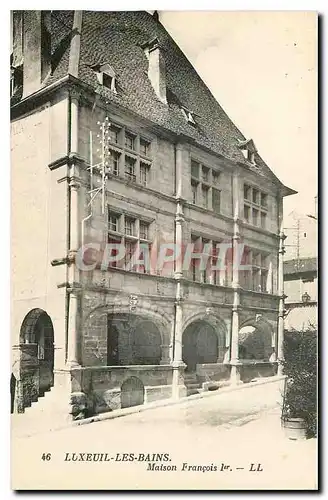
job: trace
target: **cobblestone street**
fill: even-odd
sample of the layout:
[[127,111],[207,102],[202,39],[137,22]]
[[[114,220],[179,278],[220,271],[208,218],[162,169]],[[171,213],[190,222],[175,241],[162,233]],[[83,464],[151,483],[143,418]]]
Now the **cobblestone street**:
[[[31,482],[41,488],[43,475],[57,487],[70,489],[77,486],[76,475],[81,489],[89,487],[91,480],[97,489],[151,488],[178,489],[187,487],[195,489],[248,488],[297,488],[301,489],[316,488],[316,440],[292,442],[285,438],[280,427],[279,394],[274,384],[265,384],[255,388],[187,401],[181,404],[149,410],[123,417],[65,429],[46,434],[13,440],[13,455],[20,463],[20,485]],[[155,462],[159,466],[175,466],[176,470],[148,470],[148,463],[143,460],[145,456],[153,453],[169,455],[169,462]],[[107,453],[108,461],[98,462],[73,461],[72,453]],[[51,453],[51,461],[42,461],[42,453]],[[33,463],[38,470],[38,478],[33,477]],[[123,456],[124,453],[134,454],[133,461]],[[196,471],[195,466],[212,470]],[[27,462],[32,465],[25,474]],[[65,461],[66,453],[71,460]]]

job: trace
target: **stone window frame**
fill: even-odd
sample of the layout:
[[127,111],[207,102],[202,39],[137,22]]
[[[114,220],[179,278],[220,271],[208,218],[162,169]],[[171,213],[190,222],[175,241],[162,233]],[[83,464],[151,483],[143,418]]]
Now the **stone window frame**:
[[125,179],[129,182],[136,182],[137,179],[136,174],[136,158],[132,157],[128,155],[125,155],[124,171],[124,175]]
[[118,232],[120,219],[120,214],[119,214],[112,212],[108,212],[108,227],[109,231],[114,232],[114,233]]
[[243,221],[256,227],[263,229],[267,229],[268,201],[268,193],[265,192],[249,183],[244,183],[243,192]]
[[125,237],[129,237],[131,236],[135,237],[136,235],[136,219],[133,217],[128,216],[124,216],[124,233]]
[[272,285],[268,287],[268,280],[271,254],[269,252],[245,246],[242,264],[251,266],[251,270],[247,270],[241,271],[241,275],[239,279],[239,283],[244,290],[262,293],[270,293],[269,287],[272,289]]
[[[213,212],[220,214],[221,212],[221,191],[219,182],[222,174],[222,171],[209,166],[196,158],[191,157],[190,162],[190,182],[192,194],[192,204]],[[213,205],[213,195],[214,191],[218,193],[219,204],[217,210]],[[203,195],[205,190],[207,194],[205,201]],[[195,171],[195,166],[197,171],[196,175],[194,175]],[[203,175],[205,171],[207,175]]]
[[[151,226],[153,221],[138,215],[119,210],[112,206],[107,205],[107,218],[108,222],[107,231],[107,243],[116,243],[131,247],[131,244],[138,252],[138,247],[142,244],[147,244],[151,249]],[[112,213],[118,220],[117,231],[114,231],[109,228],[109,221]],[[134,225],[133,231],[129,234],[126,233],[126,220],[132,220]],[[147,238],[143,237],[145,233],[141,234],[140,226],[143,226],[147,228]],[[147,270],[143,268],[143,271],[133,269],[129,272],[138,272],[144,274],[148,274]],[[109,264],[109,268],[120,268],[115,261]],[[124,266],[126,266],[127,262],[125,253],[124,260]]]
[[119,175],[119,167],[121,155],[121,153],[111,149],[109,149],[110,153],[109,162],[110,173],[112,173],[112,175],[117,176]]
[[[217,286],[229,286],[229,271],[227,267],[224,271],[207,270],[198,270],[194,263],[192,258],[191,264],[191,268],[188,274],[190,280],[196,283],[209,284]],[[217,248],[223,240],[213,239],[209,237],[204,237],[195,233],[191,233],[190,242],[194,244],[194,252],[200,252],[203,248],[205,244],[209,244],[211,249],[207,263],[210,261],[211,268],[216,263],[219,256],[219,252],[216,252]],[[197,259],[197,263],[199,263],[199,259]],[[230,281],[231,283],[231,276]]]
[[150,170],[150,165],[146,163],[142,160],[140,160],[140,184],[146,187],[147,186],[149,182]]
[[[141,156],[148,158],[150,157],[151,142],[147,139],[141,136],[139,138],[139,152]],[[143,144],[145,145],[145,148],[143,149],[142,143]]]
[[[133,133],[129,131],[125,130],[124,137],[124,148],[131,151],[135,152],[136,150],[136,135]],[[126,142],[129,141],[129,143]],[[130,145],[131,143],[131,147]]]
[[[109,152],[117,156],[117,168],[111,172],[112,175],[120,178],[124,178],[126,182],[133,183],[147,187],[151,180],[151,176],[152,158],[151,154],[152,146],[152,141],[151,139],[137,133],[124,125],[121,125],[115,122],[111,122],[107,139]],[[126,146],[126,136],[131,136],[134,140],[134,150]],[[140,147],[140,141],[148,144],[147,152],[146,156],[144,150],[142,151]],[[134,163],[133,172],[127,172],[127,164],[131,164]],[[148,168],[146,178],[141,171],[146,168]],[[111,129],[116,131],[115,137],[111,135]],[[109,163],[111,164],[114,162],[109,159]]]

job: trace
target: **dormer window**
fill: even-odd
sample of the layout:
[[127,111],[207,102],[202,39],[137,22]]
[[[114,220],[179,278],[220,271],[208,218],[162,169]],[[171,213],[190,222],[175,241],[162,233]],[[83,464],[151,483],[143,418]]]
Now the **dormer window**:
[[255,154],[257,151],[253,139],[248,139],[250,140],[245,140],[243,141],[239,140],[239,142],[237,146],[241,151],[243,154],[245,159],[250,163],[255,164]]
[[247,150],[247,160],[252,163],[255,163],[254,158],[254,152],[249,150]]
[[186,108],[185,107],[181,107],[181,110],[184,116],[188,123],[193,124],[191,125],[196,125],[196,123],[194,117],[194,113]]
[[99,84],[107,88],[113,92],[115,93],[117,92],[116,85],[116,76],[114,71],[112,67],[108,64],[102,64],[104,65],[99,65],[93,68],[97,73],[97,77]]

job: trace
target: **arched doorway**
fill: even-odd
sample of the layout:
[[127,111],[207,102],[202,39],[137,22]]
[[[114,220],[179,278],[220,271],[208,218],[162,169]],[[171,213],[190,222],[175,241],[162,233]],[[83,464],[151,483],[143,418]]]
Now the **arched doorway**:
[[218,359],[218,337],[214,327],[205,321],[201,320],[197,320],[189,325],[184,331],[182,339],[183,346],[182,353],[182,359],[187,366],[186,371],[191,372],[196,371],[196,364],[216,363]]
[[108,316],[107,357],[108,366],[125,365],[156,365],[160,364],[161,358],[161,337],[160,332],[157,326],[153,321],[146,318],[131,314],[115,314]]
[[[35,363],[38,367],[38,396],[42,395],[52,387],[54,382],[54,333],[52,321],[48,314],[43,309],[32,309],[25,317],[22,324],[20,334],[20,344],[22,353],[28,347],[36,347],[29,351],[34,359]],[[22,366],[22,374],[24,380],[24,366]],[[28,370],[26,370],[26,378],[28,375]]]
[[239,332],[239,360],[269,361],[272,351],[272,330],[269,324],[264,321],[255,322],[255,320],[248,322],[242,326]]
[[144,403],[144,386],[141,380],[136,377],[131,377],[124,381],[121,387],[121,408],[124,408],[141,405]]

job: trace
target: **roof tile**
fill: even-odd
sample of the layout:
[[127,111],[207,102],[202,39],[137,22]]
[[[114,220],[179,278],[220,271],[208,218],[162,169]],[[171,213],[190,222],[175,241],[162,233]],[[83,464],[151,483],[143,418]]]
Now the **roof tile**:
[[[83,11],[79,73],[80,80],[88,84],[97,92],[101,92],[108,101],[113,101],[127,107],[134,112],[158,125],[178,134],[183,134],[216,153],[242,163],[249,169],[281,185],[277,178],[258,154],[254,155],[257,165],[253,166],[246,162],[242,153],[237,146],[239,141],[246,139],[216,100],[189,61],[162,25],[150,14],[144,11],[117,11],[113,12]],[[46,84],[51,84],[67,74],[71,33],[74,11],[52,11],[52,55],[55,69]],[[148,63],[142,45],[154,37],[158,39],[165,61],[168,104],[162,103],[155,94],[147,75]],[[117,95],[100,86],[91,65],[108,62],[116,73],[120,90]],[[187,122],[179,109],[181,105],[193,112],[196,118],[196,126]]]

